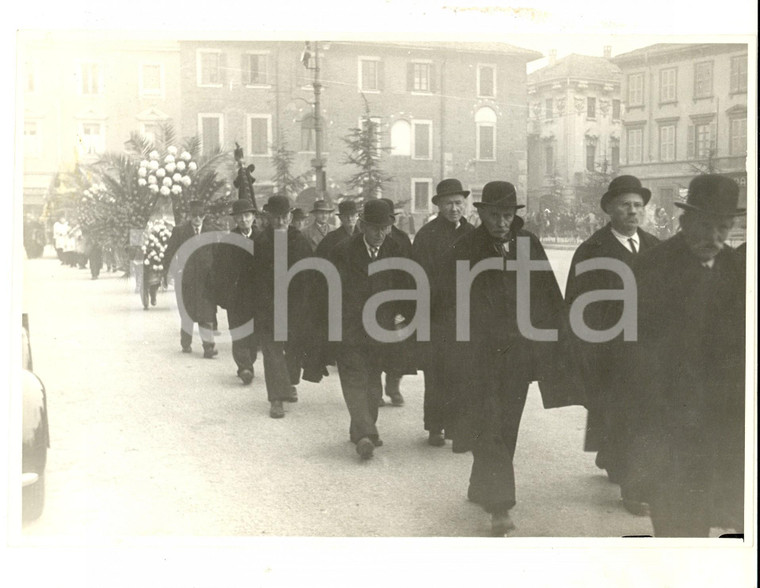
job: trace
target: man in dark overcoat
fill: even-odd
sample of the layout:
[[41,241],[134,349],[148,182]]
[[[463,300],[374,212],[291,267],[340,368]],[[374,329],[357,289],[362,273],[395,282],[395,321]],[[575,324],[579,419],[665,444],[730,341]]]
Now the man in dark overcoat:
[[[369,275],[368,268],[373,261],[394,257],[406,257],[399,243],[389,237],[394,218],[392,208],[380,199],[365,202],[360,220],[362,231],[341,242],[331,250],[329,258],[338,270],[342,286],[342,340],[333,346],[343,393],[350,416],[349,436],[361,458],[366,459],[372,457],[375,447],[382,445],[376,423],[378,415],[378,400],[382,395],[382,372],[392,369],[404,371],[394,350],[401,342],[379,342],[367,329],[363,321],[363,309],[369,297],[381,292],[414,288],[412,280],[408,273],[398,270],[388,270]],[[377,324],[388,332],[402,328],[412,314],[414,305],[403,300],[384,303],[378,309],[376,315]],[[319,307],[327,308],[326,302]]]
[[[596,258],[612,258],[630,266],[637,255],[650,249],[659,243],[659,239],[641,228],[645,208],[652,194],[635,176],[625,175],[613,179],[601,200],[601,208],[609,217],[610,221],[580,245],[573,255],[564,296],[568,309],[576,299],[585,293],[602,290],[620,290],[624,286],[621,277],[615,271],[595,270],[576,275],[577,264]],[[610,356],[613,343],[591,343],[575,337],[574,344],[582,371],[588,413],[584,450],[597,453],[596,462],[598,467],[607,470],[610,480],[619,484],[620,416],[613,413],[608,390],[612,385],[615,367]],[[584,312],[584,321],[589,328],[598,331],[609,329],[618,323],[622,314],[622,300],[603,300],[588,305]],[[640,499],[623,488],[623,504],[632,514],[646,515],[645,507]]]
[[[468,499],[481,505],[491,516],[492,534],[502,536],[515,527],[508,511],[516,504],[513,461],[519,426],[530,381],[541,379],[544,371],[549,369],[556,342],[533,340],[543,338],[545,329],[557,329],[563,313],[563,302],[560,290],[538,237],[522,229],[523,220],[514,213],[524,205],[517,205],[515,186],[506,181],[493,181],[483,186],[482,201],[475,203],[482,224],[456,241],[443,257],[438,282],[433,288],[433,321],[442,321],[445,326],[444,378],[451,387],[455,403],[455,424],[453,428],[453,452],[473,451],[473,463],[468,492]],[[469,309],[457,307],[457,264],[473,269],[479,262],[492,261],[501,263],[501,269],[486,269],[471,280]],[[531,271],[529,281],[529,310],[523,307],[527,300],[518,303],[518,280],[514,265],[527,269],[527,264],[516,261],[518,247],[527,248],[532,263],[542,262],[543,268]],[[457,337],[455,325],[459,314],[469,311],[469,341]],[[543,330],[540,336],[530,332],[524,323],[528,318],[533,328]],[[545,397],[544,405],[555,405]]]
[[313,255],[307,238],[297,229],[290,224],[292,207],[288,196],[274,194],[267,203],[268,226],[254,239],[253,276],[256,287],[254,291],[254,322],[264,361],[265,380],[272,419],[285,417],[283,402],[298,402],[296,386],[300,380],[302,346],[301,336],[307,321],[308,273],[298,272],[290,282],[287,297],[288,328],[287,341],[275,341],[275,294],[274,290],[275,272],[275,236],[285,234],[287,243],[287,269],[299,261]]
[[[213,260],[212,247],[204,246],[193,252],[189,258],[178,260],[173,277],[176,285],[181,284],[181,288],[175,288],[181,320],[180,340],[182,352],[191,353],[192,336],[195,322],[198,326],[205,358],[212,359],[219,353],[215,348],[213,332],[216,328],[216,314],[217,306],[209,290]],[[204,203],[198,200],[189,201],[188,221],[174,227],[165,252],[166,270],[168,272],[171,262],[182,245],[194,236],[216,230],[210,222],[206,222],[206,215]],[[180,304],[180,291],[184,310]]]
[[[231,232],[242,236],[251,241],[251,251],[245,250],[232,244],[220,243],[215,245],[213,251],[213,266],[212,279],[213,297],[216,303],[227,311],[229,330],[240,329],[253,319],[253,303],[255,287],[253,273],[253,241],[256,233],[253,226],[256,209],[251,201],[246,199],[239,199],[233,202],[231,213],[236,223]],[[250,385],[254,376],[254,364],[257,354],[257,343],[253,331],[244,336],[232,335],[232,355],[237,367],[237,375],[245,385]]]
[[358,212],[356,204],[353,200],[346,200],[339,203],[338,208],[338,215],[340,222],[340,226],[327,234],[320,242],[315,250],[315,254],[319,257],[328,258],[330,252],[337,244],[351,236],[358,231],[357,225],[358,219]]
[[679,219],[681,232],[638,258],[634,264],[638,295],[638,341],[621,344],[621,406],[627,419],[625,482],[642,488],[648,498],[655,537],[707,537],[711,527],[732,528],[743,533],[744,445],[744,350],[745,312],[744,269],[741,257],[725,243],[736,217],[746,214],[746,210],[737,208],[739,189],[737,183],[724,176],[713,174],[696,176],[689,185],[686,203],[674,203],[685,211]]
[[[438,279],[438,267],[442,258],[453,242],[474,229],[464,216],[467,198],[471,191],[464,190],[460,181],[456,179],[444,179],[437,186],[432,201],[439,209],[438,215],[419,230],[413,242],[413,257],[424,269],[430,283],[436,283]],[[424,428],[429,434],[428,443],[433,446],[445,446],[444,430],[451,428],[451,412],[452,402],[443,377],[443,349],[436,348],[436,344],[445,345],[445,341],[433,334],[431,344],[423,345],[422,354],[425,360],[424,377]],[[437,331],[438,325],[432,325],[433,330]]]

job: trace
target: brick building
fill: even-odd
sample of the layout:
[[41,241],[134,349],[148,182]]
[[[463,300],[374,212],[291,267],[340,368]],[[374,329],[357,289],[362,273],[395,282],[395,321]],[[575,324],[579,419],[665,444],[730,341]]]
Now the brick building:
[[[509,179],[517,185],[520,198],[525,199],[527,187],[526,138],[526,63],[540,57],[538,53],[501,43],[466,43],[416,42],[374,43],[341,41],[319,43],[323,145],[328,193],[333,196],[349,193],[344,181],[357,170],[342,163],[347,149],[343,139],[352,127],[357,127],[366,105],[381,127],[382,169],[394,178],[384,188],[384,195],[400,203],[414,216],[417,226],[434,210],[430,200],[437,182],[444,177],[457,176],[477,199],[484,183],[494,179]],[[301,62],[304,42],[182,41],[180,45],[182,111],[181,125],[186,134],[198,134],[208,150],[217,144],[230,150],[237,141],[244,149],[247,160],[256,164],[257,196],[263,198],[273,191],[272,146],[283,144],[296,153],[292,171],[297,174],[309,171],[315,152],[312,74]]]
[[528,202],[530,211],[546,208],[564,207],[577,211],[585,206],[597,209],[601,186],[594,184],[603,183],[616,171],[619,164],[621,117],[620,82],[621,76],[619,67],[610,61],[609,47],[605,47],[605,57],[572,54],[558,60],[552,54],[548,65],[528,75]]
[[664,207],[669,214],[675,213],[673,203],[684,197],[690,180],[699,173],[710,172],[727,174],[738,181],[741,187],[742,206],[746,206],[747,91],[748,46],[744,44],[657,44],[617,56],[612,61],[621,68],[623,76],[622,92],[625,109],[621,142],[621,173],[637,175],[652,192],[654,205]]

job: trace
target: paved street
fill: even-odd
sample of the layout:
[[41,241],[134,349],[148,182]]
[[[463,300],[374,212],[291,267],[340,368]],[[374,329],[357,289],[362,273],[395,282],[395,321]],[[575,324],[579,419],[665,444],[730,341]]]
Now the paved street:
[[[24,527],[24,540],[33,543],[52,537],[108,542],[120,536],[338,536],[477,537],[489,533],[490,516],[465,498],[472,457],[428,446],[422,424],[423,376],[405,377],[401,386],[407,402],[403,408],[382,407],[378,424],[385,444],[368,462],[360,462],[348,437],[348,416],[335,372],[318,385],[306,383],[299,386],[300,402],[286,406],[286,419],[269,419],[260,356],[253,386],[244,387],[236,376],[228,336],[218,337],[219,358],[203,360],[197,335],[192,356],[180,353],[179,324],[172,292],[159,292],[158,306],[145,313],[133,283],[115,273],[91,281],[89,271],[63,267],[50,255],[42,259],[24,261],[24,310],[29,313],[35,369],[47,386],[51,435],[47,474],[47,503],[42,518]],[[651,533],[649,519],[629,516],[619,504],[619,491],[595,468],[592,455],[582,453],[585,411],[578,407],[544,410],[535,384],[530,391],[517,446],[516,465],[518,503],[513,512],[517,537],[557,537],[641,535]],[[552,249],[549,255],[563,286],[572,251]],[[226,330],[226,316],[220,312],[220,329]]]

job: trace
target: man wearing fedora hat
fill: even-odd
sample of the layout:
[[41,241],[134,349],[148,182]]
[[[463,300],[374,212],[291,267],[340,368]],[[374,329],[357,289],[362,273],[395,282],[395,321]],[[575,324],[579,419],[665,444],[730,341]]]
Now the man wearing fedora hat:
[[[601,199],[601,208],[609,217],[609,222],[583,242],[574,253],[564,294],[568,309],[578,297],[590,292],[602,290],[622,290],[623,280],[617,273],[603,270],[588,271],[576,276],[576,267],[584,261],[597,258],[611,258],[631,266],[638,255],[659,244],[659,239],[641,228],[645,208],[652,194],[635,176],[625,175],[613,179]],[[620,416],[616,411],[610,397],[614,366],[611,356],[613,344],[589,343],[573,337],[572,345],[577,351],[588,412],[584,450],[590,452],[597,452],[596,465],[602,469],[606,469],[610,480],[620,484]],[[599,331],[611,328],[618,323],[622,314],[622,300],[605,300],[589,305],[584,314],[585,323],[589,328]],[[633,490],[622,488],[623,505],[631,514],[646,515],[646,506]]]
[[[378,400],[382,395],[382,372],[392,367],[399,369],[393,349],[400,343],[378,342],[366,328],[363,319],[363,310],[369,298],[381,292],[413,288],[413,281],[406,272],[391,270],[369,274],[368,267],[375,260],[404,256],[400,245],[389,237],[393,220],[392,210],[387,203],[377,198],[365,202],[360,219],[363,230],[342,241],[331,250],[329,258],[338,270],[342,286],[342,340],[333,346],[343,393],[350,417],[349,435],[361,459],[371,458],[375,448],[382,445],[377,426]],[[394,330],[402,326],[411,315],[413,308],[408,301],[392,301],[381,305],[376,312],[377,323],[385,330]],[[315,308],[327,308],[325,288],[320,288],[314,292],[323,300]],[[319,323],[326,334],[326,316]]]
[[357,225],[359,216],[355,200],[343,200],[338,205],[338,217],[340,221],[340,226],[327,234],[319,243],[315,251],[316,255],[324,258],[328,258],[330,250],[343,240],[348,238],[358,231]]
[[[212,359],[219,353],[215,348],[213,332],[216,328],[216,314],[217,306],[209,289],[213,260],[211,247],[202,247],[193,253],[181,267],[177,267],[174,284],[179,284],[179,278],[181,274],[181,293],[185,311],[181,313],[182,324],[180,334],[181,349],[185,353],[190,353],[194,323],[198,323],[205,358]],[[173,228],[165,253],[167,274],[174,255],[185,242],[203,232],[215,231],[216,229],[211,223],[206,221],[205,204],[201,201],[193,200],[189,202],[188,221]],[[178,307],[180,290],[177,290]]]
[[330,231],[333,227],[330,225],[329,220],[334,210],[325,200],[316,200],[310,213],[313,215],[313,222],[302,231],[310,246],[313,253],[321,241]]
[[623,481],[642,489],[649,502],[654,534],[659,537],[707,537],[712,526],[743,532],[744,444],[744,389],[745,270],[741,256],[725,244],[736,217],[746,214],[746,210],[738,207],[739,186],[730,178],[715,174],[697,176],[690,182],[686,202],[674,204],[684,210],[680,219],[681,232],[642,255],[633,263],[638,293],[638,341],[620,343],[620,401],[625,416],[626,456]]
[[285,416],[283,402],[298,402],[296,385],[300,382],[302,338],[307,318],[308,275],[301,271],[293,277],[288,288],[287,302],[288,326],[287,341],[276,341],[274,335],[275,311],[275,297],[274,293],[276,232],[285,233],[287,237],[287,264],[289,268],[299,261],[312,255],[311,247],[303,234],[291,225],[292,208],[290,199],[283,195],[272,195],[268,201],[266,207],[270,225],[254,238],[253,279],[255,284],[253,309],[255,326],[264,361],[264,373],[271,418],[281,418]]
[[[464,190],[460,181],[454,178],[441,180],[431,201],[438,207],[438,215],[419,229],[413,243],[413,258],[424,268],[431,284],[437,281],[440,261],[454,241],[475,229],[464,216],[470,191]],[[445,343],[436,335],[438,325],[431,325],[433,331],[430,344],[422,343],[425,366],[424,371],[424,428],[429,433],[428,443],[433,446],[445,446],[444,431],[451,428],[451,399],[443,377],[442,352],[440,345]]]
[[292,216],[291,225],[297,230],[301,231],[305,228],[308,221],[308,217],[302,208],[294,208],[292,212]]
[[[442,328],[444,379],[451,388],[455,415],[452,434],[454,452],[473,451],[473,463],[467,497],[482,506],[491,516],[493,534],[502,536],[515,527],[509,512],[516,502],[513,461],[521,416],[524,408],[529,382],[542,379],[554,356],[555,343],[534,341],[523,334],[518,324],[526,317],[518,315],[519,310],[517,272],[511,267],[518,265],[517,248],[528,254],[533,264],[543,262],[544,268],[530,271],[529,288],[529,321],[536,329],[558,329],[563,309],[562,295],[538,237],[522,229],[524,222],[515,212],[524,206],[518,204],[515,187],[507,181],[492,181],[484,185],[481,202],[474,202],[482,224],[456,240],[443,256],[437,281],[431,286],[433,323],[440,322]],[[470,284],[470,309],[457,308],[458,291],[457,274],[461,274],[462,266],[473,268],[485,261],[491,261],[500,261],[502,269],[486,269],[477,273]],[[469,341],[458,337],[457,326],[461,313],[469,311]],[[545,405],[551,406],[546,393],[541,389]]]
[[[212,282],[215,302],[227,311],[229,329],[236,329],[248,323],[253,317],[253,298],[254,294],[253,267],[253,258],[250,253],[230,244],[220,243],[214,247]],[[237,367],[237,375],[245,385],[249,385],[254,377],[254,364],[257,353],[257,343],[253,333],[245,337],[232,338],[232,355]],[[237,225],[230,231],[253,241],[256,234],[253,226],[256,209],[251,200],[239,199],[233,202],[231,214]]]

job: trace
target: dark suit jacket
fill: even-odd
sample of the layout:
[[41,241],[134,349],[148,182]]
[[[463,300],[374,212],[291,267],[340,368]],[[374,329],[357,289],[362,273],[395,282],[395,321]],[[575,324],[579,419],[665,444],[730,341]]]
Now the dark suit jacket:
[[[245,322],[253,317],[253,302],[255,286],[253,272],[253,254],[236,246],[224,243],[220,243],[214,246],[212,276],[213,294],[215,302],[237,317],[236,323],[240,321]],[[230,232],[242,235],[240,229],[236,227]],[[253,241],[256,233],[252,231],[248,238]]]

